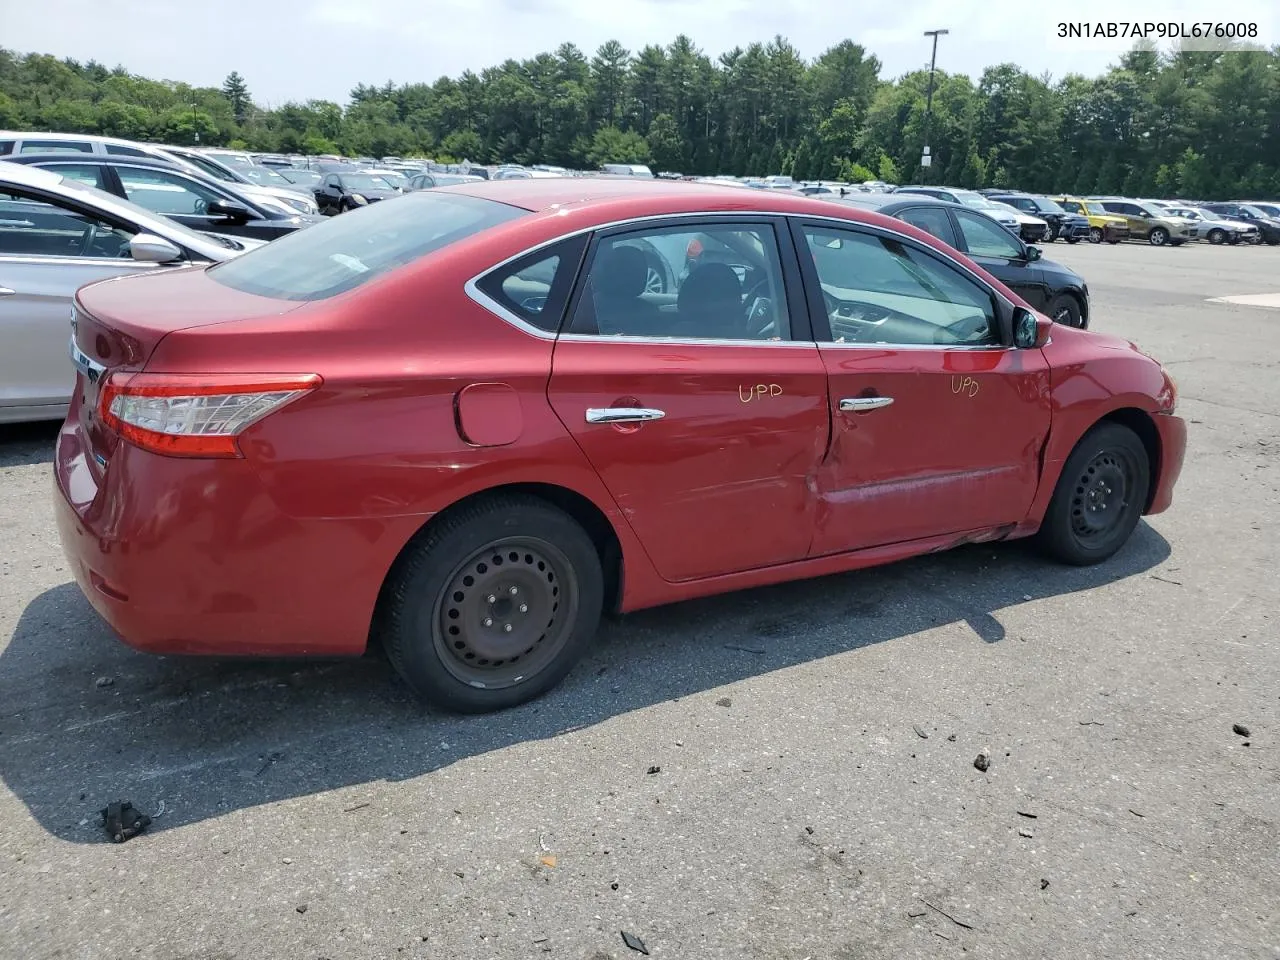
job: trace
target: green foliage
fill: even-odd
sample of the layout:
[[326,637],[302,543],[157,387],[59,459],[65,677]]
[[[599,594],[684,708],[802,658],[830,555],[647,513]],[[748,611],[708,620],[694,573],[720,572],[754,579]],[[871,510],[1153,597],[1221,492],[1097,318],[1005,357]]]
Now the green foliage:
[[[666,46],[650,45],[634,52],[611,40],[589,55],[570,43],[522,61],[512,60],[432,82],[357,84],[345,105],[316,99],[265,110],[254,104],[245,78],[233,70],[219,88],[133,76],[125,68],[0,49],[0,128],[93,132],[134,139],[217,146],[234,142],[257,150],[420,156],[481,162],[520,161],[591,167],[604,162],[645,162],[684,173],[758,175],[787,172],[797,179],[848,177],[902,182],[921,179],[974,187],[992,184],[1080,193],[1177,194],[1199,198],[1273,196],[1280,192],[1280,50],[1161,51],[1147,44],[1128,52],[1103,76],[1049,78],[1006,63],[988,67],[976,81],[938,71],[930,113],[925,112],[928,71],[918,70],[886,82],[878,59],[852,40],[842,41],[807,63],[782,36],[730,50],[713,59],[682,34]],[[918,165],[926,136],[934,159],[928,171]]]

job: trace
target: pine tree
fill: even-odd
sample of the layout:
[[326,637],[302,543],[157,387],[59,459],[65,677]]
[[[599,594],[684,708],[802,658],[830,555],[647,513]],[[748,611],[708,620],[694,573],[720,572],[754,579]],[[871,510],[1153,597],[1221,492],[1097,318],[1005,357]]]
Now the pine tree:
[[237,124],[243,124],[251,101],[250,95],[244,78],[236,71],[232,71],[225,79],[221,92],[231,105]]

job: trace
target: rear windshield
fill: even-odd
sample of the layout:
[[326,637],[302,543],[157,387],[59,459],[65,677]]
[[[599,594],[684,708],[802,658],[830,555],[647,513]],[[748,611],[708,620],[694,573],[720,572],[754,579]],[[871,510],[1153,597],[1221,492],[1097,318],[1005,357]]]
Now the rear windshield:
[[526,210],[485,199],[428,191],[424,191],[381,202],[299,230],[208,270],[209,276],[224,285],[243,292],[278,299],[308,301],[328,298],[352,289],[398,267],[472,235],[527,214]]

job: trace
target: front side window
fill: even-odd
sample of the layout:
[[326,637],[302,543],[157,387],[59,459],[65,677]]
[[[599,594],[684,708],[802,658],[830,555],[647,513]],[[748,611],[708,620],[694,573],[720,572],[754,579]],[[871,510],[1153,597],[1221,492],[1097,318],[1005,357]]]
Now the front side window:
[[527,214],[526,210],[490,200],[422,190],[400,198],[394,203],[382,203],[299,230],[210,269],[208,275],[224,285],[245,292],[278,299],[308,301],[328,298],[352,289],[386,273],[461,240]]
[[60,163],[42,164],[43,168],[70,180],[100,189],[105,189],[102,177],[102,169],[100,165],[88,163]]
[[1083,211],[1081,204],[1072,200],[1064,200],[1059,203],[1065,211],[1076,214],[1081,214]]
[[946,210],[938,207],[919,207],[903,211],[898,214],[899,218],[934,236],[948,245],[953,247],[957,247],[955,232]]
[[1022,248],[1012,235],[997,223],[984,215],[972,213],[968,211],[956,210],[955,214],[968,251],[971,255],[1009,258],[1016,259],[1022,256]]
[[390,178],[372,174],[348,174],[341,176],[341,185],[348,191],[357,193],[363,190],[393,190],[397,188]]
[[772,225],[706,224],[641,230],[604,237],[596,247],[571,325],[572,332],[617,337],[774,341],[790,339],[790,325],[782,279],[781,261]]
[[116,170],[126,195],[127,199],[151,211],[165,215],[206,215],[209,204],[223,199],[220,195],[193,180],[166,171],[136,168],[117,167]]
[[128,245],[134,233],[82,214],[76,210],[21,191],[9,189],[0,194],[0,256],[63,257],[102,259],[115,259],[130,257]]
[[958,346],[994,345],[1000,342],[992,293],[951,266],[900,239],[839,228],[805,226],[804,231],[822,290],[833,342],[844,343]]

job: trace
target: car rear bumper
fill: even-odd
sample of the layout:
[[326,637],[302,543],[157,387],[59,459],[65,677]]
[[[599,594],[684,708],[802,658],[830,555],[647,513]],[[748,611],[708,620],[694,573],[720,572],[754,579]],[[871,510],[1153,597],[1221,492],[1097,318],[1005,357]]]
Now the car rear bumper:
[[1172,505],[1173,489],[1180,477],[1185,457],[1187,429],[1185,420],[1173,414],[1158,414],[1153,417],[1159,438],[1160,460],[1157,474],[1153,479],[1155,484],[1150,505],[1146,511],[1147,514],[1157,514],[1166,510]]
[[121,442],[104,471],[91,471],[81,426],[70,418],[59,433],[55,454],[55,513],[61,543],[76,581],[91,604],[127,645],[152,653],[234,656],[358,655],[365,649],[378,592],[392,560],[407,538],[400,525],[389,520],[297,519],[279,508],[252,464],[244,460],[209,460],[162,457]]

